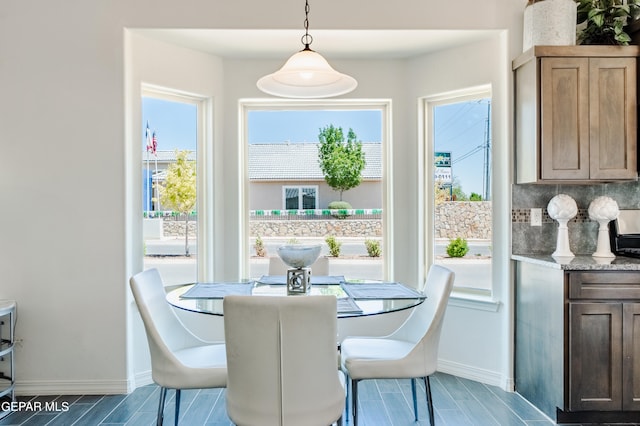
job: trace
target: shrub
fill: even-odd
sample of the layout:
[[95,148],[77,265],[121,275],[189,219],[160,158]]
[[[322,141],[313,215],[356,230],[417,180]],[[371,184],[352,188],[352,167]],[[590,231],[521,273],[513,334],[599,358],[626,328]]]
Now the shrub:
[[367,252],[370,257],[380,257],[381,253],[380,241],[374,240],[365,239],[364,243],[366,247]]
[[352,209],[352,207],[348,202],[344,201],[333,201],[328,204],[328,208],[332,210],[348,209]]
[[298,242],[297,238],[293,237],[291,238],[287,241],[287,244],[291,245],[298,244],[299,244],[299,240]]
[[346,211],[352,209],[352,207],[348,202],[340,201],[334,201],[330,203],[329,202],[328,208],[331,210],[338,210],[338,214],[333,214],[334,217],[339,219],[343,219],[349,216]]
[[324,239],[329,248],[329,252],[330,256],[337,257],[341,256],[340,255],[341,245],[342,243],[337,241],[334,236],[328,236]]
[[469,250],[468,245],[466,239],[465,239],[459,237],[453,240],[450,240],[449,244],[446,249],[447,254],[451,257],[462,257],[466,255]]
[[264,243],[259,234],[256,238],[254,246],[255,250],[256,256],[261,257],[265,257],[267,254],[266,247],[265,249]]

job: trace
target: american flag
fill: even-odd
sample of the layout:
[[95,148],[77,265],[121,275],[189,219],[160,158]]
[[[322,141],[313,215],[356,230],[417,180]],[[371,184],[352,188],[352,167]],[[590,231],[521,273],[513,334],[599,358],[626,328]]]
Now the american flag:
[[155,130],[152,135],[152,133],[148,123],[147,121],[146,130],[146,148],[147,152],[149,152],[155,155],[156,155],[157,147],[157,140]]
[[154,131],[152,135],[152,153],[155,155],[157,155],[157,143],[156,132]]

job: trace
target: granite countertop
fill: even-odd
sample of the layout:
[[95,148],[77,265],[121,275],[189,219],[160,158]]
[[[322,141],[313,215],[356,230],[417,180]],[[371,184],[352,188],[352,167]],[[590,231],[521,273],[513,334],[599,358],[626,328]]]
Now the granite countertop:
[[571,258],[555,258],[550,255],[532,254],[512,254],[510,259],[518,261],[533,263],[551,268],[572,271],[584,270],[621,271],[640,271],[640,259],[618,256],[614,258],[596,258],[589,255],[577,255]]

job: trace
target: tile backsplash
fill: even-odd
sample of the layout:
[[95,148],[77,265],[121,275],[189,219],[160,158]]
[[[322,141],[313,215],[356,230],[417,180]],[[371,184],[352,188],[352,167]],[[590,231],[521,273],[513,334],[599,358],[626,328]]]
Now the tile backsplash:
[[[512,254],[551,254],[556,248],[558,223],[548,215],[546,208],[549,202],[553,197],[559,194],[567,194],[575,200],[578,208],[578,214],[568,224],[570,248],[574,254],[591,254],[596,250],[597,236],[599,227],[598,223],[589,219],[588,212],[589,204],[598,196],[608,196],[617,202],[620,209],[640,209],[640,182],[620,182],[585,185],[551,184],[521,184],[512,186]],[[530,226],[530,212],[530,208],[542,208],[542,226]]]

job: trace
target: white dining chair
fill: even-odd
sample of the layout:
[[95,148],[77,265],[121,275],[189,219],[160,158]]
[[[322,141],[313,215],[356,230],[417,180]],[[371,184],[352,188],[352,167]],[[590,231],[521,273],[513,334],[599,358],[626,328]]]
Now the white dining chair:
[[344,375],[338,368],[336,355],[337,345],[337,302],[335,296],[226,296],[223,303],[225,336],[228,368],[228,380],[226,398],[227,414],[237,426],[326,426],[337,421],[340,426],[345,404],[345,386]]
[[382,337],[348,337],[343,340],[341,346],[341,367],[346,374],[351,387],[350,397],[353,425],[357,426],[358,416],[357,408],[358,382],[367,379],[411,379],[414,414],[417,422],[418,417],[416,390],[416,379],[421,377],[424,381],[428,407],[430,424],[434,425],[434,415],[429,376],[436,371],[439,341],[444,316],[454,280],[454,273],[448,269],[438,265],[431,265],[424,290],[426,298],[422,304],[418,305],[404,323],[390,335]]
[[175,389],[175,425],[178,425],[180,405],[180,389],[224,388],[226,384],[226,353],[224,344],[203,341],[185,328],[166,300],[166,295],[161,277],[157,269],[149,269],[131,277],[130,286],[144,324],[151,357],[152,380],[161,387],[156,424],[162,426],[167,389]]

